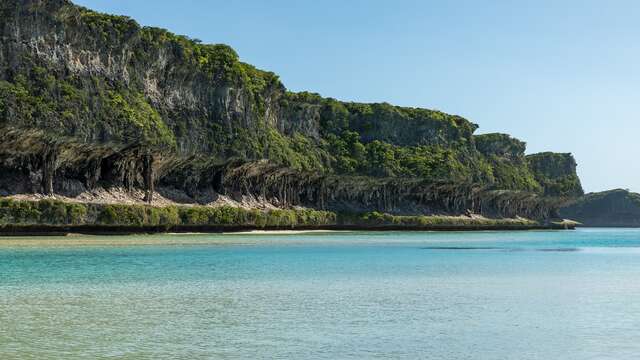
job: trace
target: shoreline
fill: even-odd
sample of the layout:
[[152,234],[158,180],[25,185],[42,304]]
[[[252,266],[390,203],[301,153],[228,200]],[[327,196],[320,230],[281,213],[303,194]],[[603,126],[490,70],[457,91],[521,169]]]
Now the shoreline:
[[272,227],[238,226],[215,225],[199,226],[187,226],[183,225],[171,227],[161,226],[108,226],[88,225],[66,226],[44,225],[8,225],[0,227],[0,237],[47,236],[104,235],[165,234],[169,235],[196,234],[277,235],[291,235],[309,233],[323,233],[343,231],[373,231],[377,232],[400,231],[426,232],[430,231],[451,232],[484,231],[521,231],[544,230],[574,230],[575,226],[567,228],[556,225],[509,225],[505,224],[495,225],[474,224],[470,225],[443,225],[427,225],[423,226],[413,225],[332,225],[285,227],[276,226]]
[[489,218],[478,214],[458,215],[394,215],[374,211],[363,213],[347,213],[304,208],[264,210],[253,209],[249,210],[230,206],[214,207],[203,206],[193,207],[183,207],[175,206],[161,207],[130,205],[110,205],[86,203],[67,203],[53,200],[27,201],[0,198],[0,236],[65,236],[69,234],[104,235],[152,234],[163,233],[242,233],[262,231],[278,232],[336,231],[504,231],[573,229],[580,223],[564,220],[559,222],[539,221],[519,217],[509,218]]

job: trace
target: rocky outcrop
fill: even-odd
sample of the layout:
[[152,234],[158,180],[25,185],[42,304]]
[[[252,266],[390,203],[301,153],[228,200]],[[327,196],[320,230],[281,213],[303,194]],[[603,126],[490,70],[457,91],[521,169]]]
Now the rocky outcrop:
[[476,135],[473,137],[476,147],[480,153],[486,156],[496,156],[496,157],[508,159],[516,161],[521,161],[525,155],[526,145],[524,142],[514,138],[507,134],[497,133]]
[[576,197],[580,196],[584,194],[581,183],[576,171],[577,164],[572,154],[566,153],[558,153],[545,152],[541,153],[529,155],[526,158],[529,167],[533,173],[537,182],[542,186],[546,195],[553,196]]
[[617,189],[608,191],[595,193],[589,193],[582,197],[568,203],[559,210],[559,216],[578,221],[585,226],[602,227],[640,227],[640,194],[621,189]]

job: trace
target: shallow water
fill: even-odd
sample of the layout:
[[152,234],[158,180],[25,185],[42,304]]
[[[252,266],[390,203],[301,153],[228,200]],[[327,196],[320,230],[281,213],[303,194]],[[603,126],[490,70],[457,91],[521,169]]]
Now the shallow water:
[[400,359],[630,359],[640,353],[640,230],[616,229],[587,229],[574,231],[443,233],[394,232],[382,233],[349,232],[284,235],[164,235],[120,237],[0,238],[0,359],[270,359],[274,358],[307,359],[391,358]]

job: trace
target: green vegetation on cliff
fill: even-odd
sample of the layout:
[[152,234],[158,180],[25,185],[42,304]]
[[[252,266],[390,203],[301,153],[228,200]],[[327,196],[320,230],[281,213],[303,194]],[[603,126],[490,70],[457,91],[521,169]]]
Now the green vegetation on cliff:
[[444,216],[399,216],[377,212],[371,212],[351,217],[345,217],[343,221],[348,223],[350,221],[357,224],[365,224],[373,227],[380,226],[419,227],[431,227],[435,228],[442,227],[492,227],[499,228],[537,226],[541,225],[537,222],[532,220],[521,218],[509,219],[495,219],[459,216],[458,217]]
[[[435,110],[401,107],[384,103],[372,104],[344,102],[307,92],[289,93],[276,75],[242,62],[235,50],[224,44],[211,45],[158,28],[142,27],[128,17],[101,14],[63,0],[5,0],[0,3],[0,128],[7,136],[0,146],[0,194],[39,192],[74,195],[100,187],[143,188],[150,202],[156,183],[200,202],[202,194],[245,195],[264,198],[279,206],[299,205],[389,211],[396,209],[419,209],[424,213],[464,211],[464,207],[504,214],[552,214],[539,196],[570,197],[583,194],[572,155],[546,153],[525,157],[525,143],[504,134],[473,135],[479,126],[462,117]],[[244,178],[231,185],[227,180],[245,164],[254,164],[266,160],[284,170],[260,177],[248,170]],[[476,199],[494,198],[499,193],[501,207],[480,205]],[[412,199],[407,204],[395,204],[393,198]],[[410,182],[411,195],[402,185]],[[433,189],[450,189],[443,193]]]
[[27,56],[23,61],[23,67],[6,80],[0,80],[0,123],[6,126],[41,129],[46,131],[47,138],[54,139],[61,137],[81,138],[86,141],[128,142],[159,148],[175,148],[176,142],[175,137],[157,111],[148,102],[142,93],[111,85],[99,78],[83,79],[76,77],[58,78],[50,73],[46,68],[37,65]]
[[595,193],[590,193],[566,203],[559,211],[559,216],[578,221],[586,226],[615,227],[640,227],[640,194],[631,192],[623,189],[615,189],[613,190]]
[[577,165],[572,155],[565,153],[557,153],[546,152],[526,156],[528,167],[530,168],[538,182],[544,190],[545,195],[571,197],[577,197],[584,194],[579,177],[577,176],[576,169]]
[[536,180],[525,160],[525,155],[526,143],[514,138],[507,134],[495,133],[474,136],[476,147],[481,154],[484,155],[489,164],[494,181],[494,187],[499,189],[522,190],[532,191],[537,193],[542,191],[542,186]]

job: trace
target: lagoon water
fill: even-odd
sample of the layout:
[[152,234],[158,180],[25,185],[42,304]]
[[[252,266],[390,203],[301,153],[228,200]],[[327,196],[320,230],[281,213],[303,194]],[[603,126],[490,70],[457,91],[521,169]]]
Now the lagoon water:
[[351,232],[295,234],[163,235],[118,237],[0,238],[0,359],[444,359],[632,359],[640,355],[640,230],[618,229],[585,229],[573,231],[442,233],[397,232],[381,233]]

